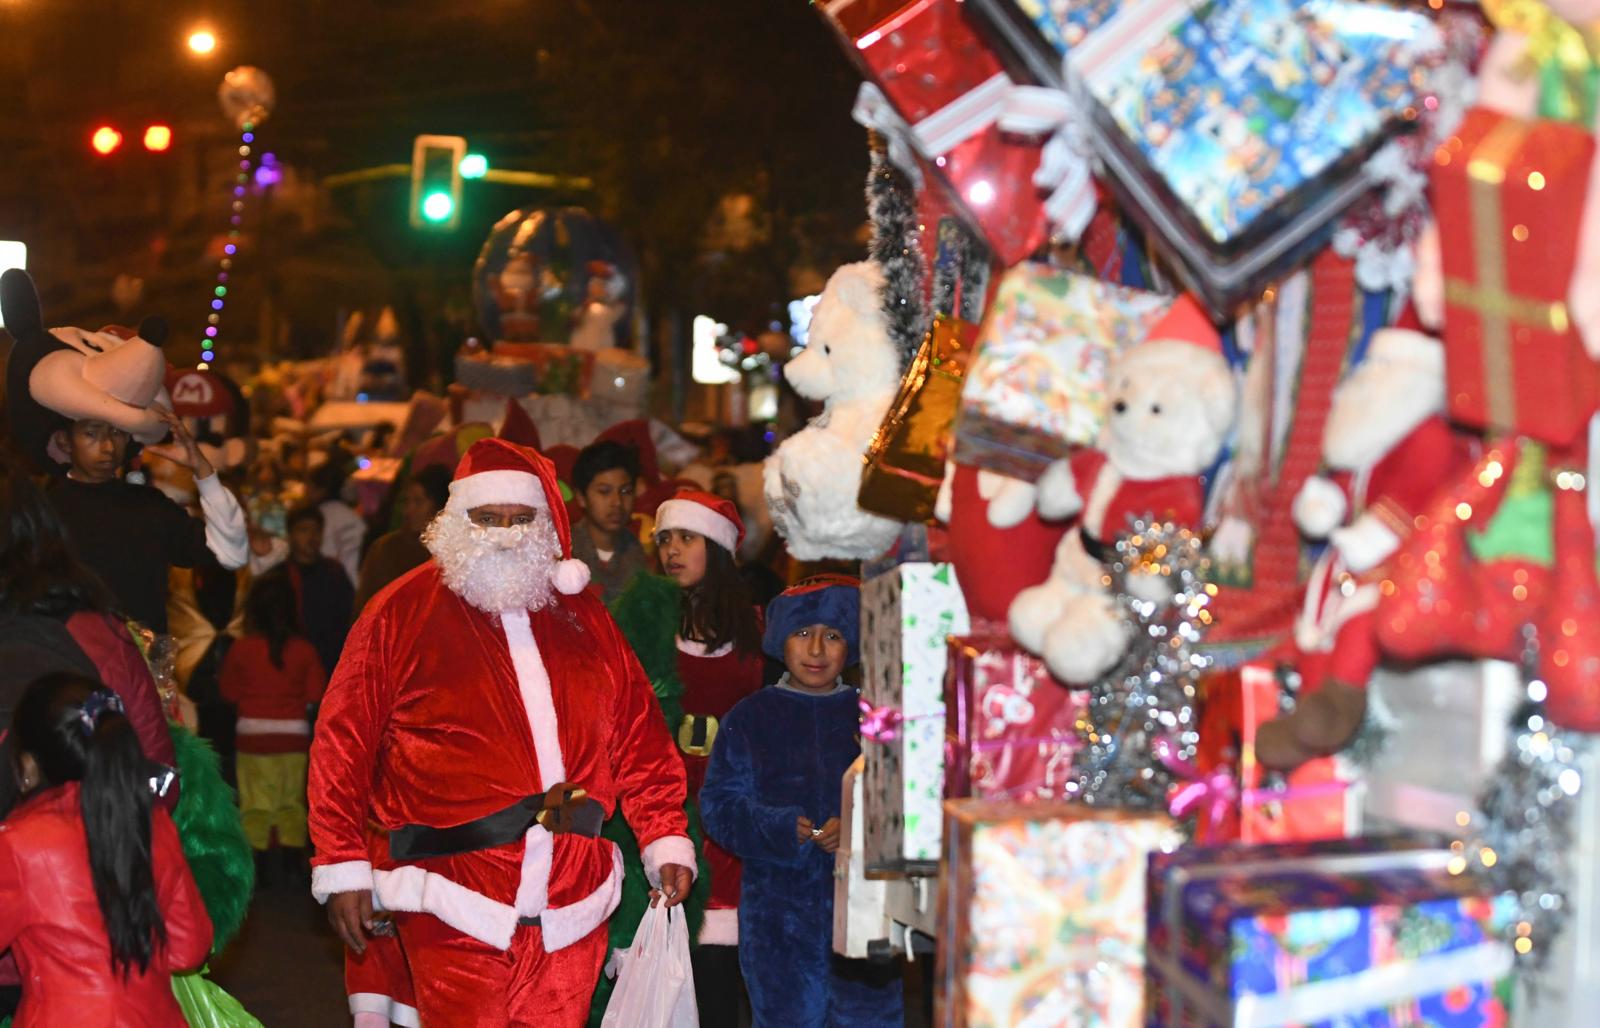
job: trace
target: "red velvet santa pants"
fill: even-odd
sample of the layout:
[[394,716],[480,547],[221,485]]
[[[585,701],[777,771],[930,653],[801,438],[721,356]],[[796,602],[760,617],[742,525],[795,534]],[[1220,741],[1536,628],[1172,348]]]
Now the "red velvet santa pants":
[[430,914],[397,915],[396,921],[411,972],[421,1023],[429,1028],[519,1028],[536,1025],[545,1028],[581,1028],[586,1024],[592,996],[608,947],[608,935],[605,923],[583,939],[555,953],[545,953],[539,927],[519,927],[508,951],[501,951],[449,927]]
[[399,939],[393,936],[368,937],[366,951],[359,955],[345,949],[345,984],[355,1028],[387,1028],[392,1024],[408,1028],[416,1028],[419,1022],[410,971]]

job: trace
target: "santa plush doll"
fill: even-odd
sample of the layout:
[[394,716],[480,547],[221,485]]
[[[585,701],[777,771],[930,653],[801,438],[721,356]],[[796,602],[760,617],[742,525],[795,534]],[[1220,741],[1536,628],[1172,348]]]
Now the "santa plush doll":
[[1456,480],[1470,463],[1470,448],[1445,420],[1444,351],[1439,341],[1411,328],[1397,327],[1375,333],[1366,360],[1336,388],[1324,436],[1325,473],[1308,479],[1293,504],[1292,515],[1306,537],[1330,543],[1314,567],[1295,627],[1294,661],[1303,679],[1297,710],[1260,728],[1256,741],[1256,754],[1266,766],[1287,770],[1344,748],[1365,718],[1367,682],[1379,660],[1374,625],[1384,565],[1414,529],[1415,520],[1441,488]]
[[1049,580],[1022,592],[1009,608],[1012,635],[1025,648],[1042,655],[1053,672],[1065,682],[1091,682],[1111,669],[1127,648],[1127,625],[1105,582],[1106,566],[1118,537],[1129,532],[1134,519],[1154,520],[1199,530],[1204,510],[1203,472],[1215,461],[1235,417],[1236,389],[1215,329],[1194,300],[1182,296],[1150,331],[1145,341],[1120,354],[1109,369],[1110,412],[1097,447],[1051,465],[1038,484],[1038,513],[1047,520],[1076,518],[1075,527],[1058,544]]
[[696,862],[684,812],[685,776],[649,682],[612,618],[587,590],[587,568],[571,559],[569,527],[552,464],[536,452],[499,439],[475,442],[459,464],[446,506],[423,534],[432,559],[377,594],[353,628],[326,695],[312,748],[308,793],[314,858],[313,890],[351,948],[360,949],[376,908],[409,914],[395,920],[416,987],[416,1008],[424,1024],[503,1023],[583,1025],[607,946],[605,924],[620,895],[623,863],[616,845],[600,836],[601,823],[618,806],[634,830],[649,880],[673,906],[687,893]]

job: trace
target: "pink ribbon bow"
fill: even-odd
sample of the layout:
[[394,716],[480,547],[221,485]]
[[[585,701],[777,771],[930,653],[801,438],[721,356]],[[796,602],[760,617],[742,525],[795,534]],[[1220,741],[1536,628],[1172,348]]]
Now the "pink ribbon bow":
[[861,722],[860,733],[862,737],[875,742],[884,743],[891,741],[896,737],[905,718],[900,711],[892,707],[875,707],[863,698],[859,703],[861,714]]
[[1191,762],[1179,758],[1170,742],[1164,739],[1154,744],[1155,755],[1171,772],[1185,781],[1169,795],[1169,812],[1175,818],[1183,818],[1203,809],[1202,821],[1210,833],[1219,831],[1241,796],[1231,768],[1221,765],[1208,772],[1203,772]]

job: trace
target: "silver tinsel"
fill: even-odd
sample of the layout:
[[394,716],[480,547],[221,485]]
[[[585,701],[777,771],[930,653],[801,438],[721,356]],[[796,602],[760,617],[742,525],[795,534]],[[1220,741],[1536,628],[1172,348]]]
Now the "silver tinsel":
[[1172,524],[1134,520],[1131,531],[1116,542],[1116,556],[1109,569],[1111,585],[1133,630],[1130,649],[1118,667],[1091,687],[1086,743],[1077,755],[1072,791],[1085,805],[1165,811],[1174,775],[1156,755],[1157,742],[1164,742],[1181,761],[1192,759],[1198,739],[1195,709],[1197,679],[1212,662],[1196,648],[1213,619],[1209,607],[1216,590],[1206,579],[1208,568],[1200,535]]
[[1590,740],[1578,733],[1563,732],[1544,715],[1545,682],[1528,675],[1528,700],[1516,714],[1505,757],[1477,802],[1481,817],[1458,814],[1463,836],[1451,845],[1457,856],[1450,869],[1455,873],[1479,873],[1496,889],[1515,898],[1520,908],[1512,928],[1512,942],[1521,962],[1539,967],[1569,918],[1568,889],[1574,873],[1592,873],[1592,869],[1572,867],[1576,811],[1584,783],[1579,761]]

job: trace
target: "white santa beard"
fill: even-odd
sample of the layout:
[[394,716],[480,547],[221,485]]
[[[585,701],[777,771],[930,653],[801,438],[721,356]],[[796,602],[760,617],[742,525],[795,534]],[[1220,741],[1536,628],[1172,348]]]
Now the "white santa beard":
[[560,558],[559,542],[551,522],[545,517],[531,525],[506,528],[485,528],[473,524],[464,513],[445,509],[427,526],[421,539],[440,568],[446,586],[471,605],[490,614],[513,610],[540,610],[554,599],[554,573]]
[[1324,433],[1324,451],[1327,464],[1334,469],[1355,470],[1371,466],[1428,418],[1442,411],[1444,403],[1443,383],[1436,375],[1410,372],[1403,368],[1370,364],[1355,371],[1335,391]]

